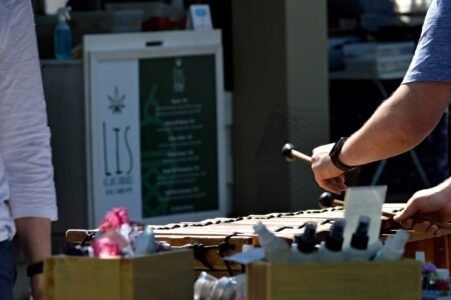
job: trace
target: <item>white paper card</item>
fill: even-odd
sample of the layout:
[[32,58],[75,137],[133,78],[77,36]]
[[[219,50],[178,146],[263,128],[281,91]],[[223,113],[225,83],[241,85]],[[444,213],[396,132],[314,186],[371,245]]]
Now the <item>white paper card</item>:
[[211,29],[213,29],[210,11],[209,5],[199,5],[195,4],[197,5],[191,5],[190,7],[189,20],[189,27],[197,31],[213,30]]
[[381,222],[382,208],[385,199],[387,188],[386,186],[370,186],[366,187],[351,187],[346,190],[345,199],[345,213],[346,225],[344,235],[343,249],[349,246],[352,236],[358,226],[359,217],[364,215],[369,217],[371,219],[369,227],[369,244],[376,242],[379,238]]

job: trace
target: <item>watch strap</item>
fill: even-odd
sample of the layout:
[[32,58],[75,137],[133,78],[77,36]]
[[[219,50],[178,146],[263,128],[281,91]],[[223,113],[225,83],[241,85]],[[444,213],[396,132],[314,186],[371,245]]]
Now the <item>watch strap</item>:
[[347,137],[341,137],[335,144],[329,154],[331,160],[335,167],[345,172],[353,171],[357,167],[353,166],[349,166],[343,163],[339,160],[339,155],[345,142],[347,139]]
[[32,277],[35,275],[43,273],[43,261],[28,265],[26,270],[27,274],[28,277]]

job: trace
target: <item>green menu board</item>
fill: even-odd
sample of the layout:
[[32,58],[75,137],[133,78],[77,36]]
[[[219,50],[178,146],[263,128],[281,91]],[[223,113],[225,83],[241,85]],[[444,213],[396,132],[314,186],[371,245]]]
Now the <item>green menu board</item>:
[[192,212],[199,212],[219,209],[218,179],[217,116],[215,55],[195,55],[189,56],[139,59],[140,131],[142,194],[142,218]]

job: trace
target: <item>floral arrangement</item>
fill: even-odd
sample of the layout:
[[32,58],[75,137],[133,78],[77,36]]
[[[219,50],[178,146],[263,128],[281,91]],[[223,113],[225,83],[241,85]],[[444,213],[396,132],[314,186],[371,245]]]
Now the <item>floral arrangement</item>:
[[99,231],[96,234],[92,242],[91,246],[81,245],[72,246],[68,245],[65,250],[65,253],[71,255],[82,255],[102,258],[129,257],[149,254],[152,253],[170,250],[170,245],[164,242],[156,241],[151,227],[131,222],[126,208],[120,207],[107,212],[98,227]]
[[450,286],[449,273],[447,272],[443,272],[446,274],[445,276],[441,275],[439,271],[434,264],[428,263],[422,265],[422,281],[423,297],[432,297],[451,296],[450,290]]

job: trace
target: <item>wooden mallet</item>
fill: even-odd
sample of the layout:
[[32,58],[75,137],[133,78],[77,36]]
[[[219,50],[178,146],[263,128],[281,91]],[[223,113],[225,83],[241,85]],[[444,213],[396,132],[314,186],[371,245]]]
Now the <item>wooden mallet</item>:
[[[323,192],[319,198],[319,204],[321,208],[338,207],[340,207],[344,206],[344,201],[339,200],[335,199],[334,195],[332,193],[328,192]],[[414,222],[417,222],[428,221],[432,223],[445,230],[451,230],[451,224],[440,222],[429,217],[423,216],[420,215],[413,218]],[[396,215],[396,213],[384,211],[382,211],[382,216],[391,219]]]
[[340,207],[344,207],[344,201],[336,199],[332,193],[329,192],[325,192],[321,194],[319,198],[319,205],[321,208]]
[[[325,192],[320,195],[319,200],[319,205],[321,208],[340,207],[344,207],[345,203],[344,201],[335,199],[335,197],[332,193],[328,192]],[[396,214],[394,213],[393,213],[382,211],[382,214],[384,217],[391,218]]]
[[286,143],[282,148],[282,155],[286,160],[290,162],[295,160],[299,160],[309,164],[311,164],[311,157],[296,150],[295,150],[293,145],[289,143]]

